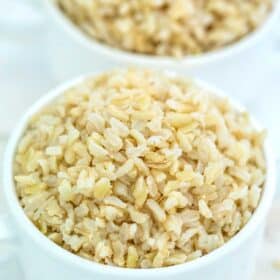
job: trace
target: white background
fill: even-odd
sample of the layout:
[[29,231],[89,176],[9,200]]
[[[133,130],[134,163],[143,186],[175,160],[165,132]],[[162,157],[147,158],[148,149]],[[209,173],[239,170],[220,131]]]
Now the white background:
[[[48,43],[45,35],[49,31],[40,9],[30,7],[30,0],[0,0],[0,110],[0,167],[1,163],[1,155],[9,133],[25,109],[49,89],[56,85],[56,78],[51,71],[50,62],[46,49]],[[254,54],[248,61],[248,67],[244,69],[238,69],[238,63],[234,67],[239,70],[234,72],[236,84],[230,91],[236,94],[241,101],[265,124],[273,141],[274,149],[280,159],[280,18],[279,23],[272,31],[270,37],[254,48]],[[275,200],[274,206],[269,219],[267,234],[258,261],[257,269],[254,280],[268,279],[273,280],[280,280],[280,272],[273,268],[273,261],[280,261],[280,217],[280,200]],[[5,269],[0,266],[0,279],[18,280],[23,278],[15,261],[11,260],[5,263]],[[5,207],[1,201],[1,191],[0,194],[0,212]],[[3,246],[0,242],[0,256],[4,251]]]

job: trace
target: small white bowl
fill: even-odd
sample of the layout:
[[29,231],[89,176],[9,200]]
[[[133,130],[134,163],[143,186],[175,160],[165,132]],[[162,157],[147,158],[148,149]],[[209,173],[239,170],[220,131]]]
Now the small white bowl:
[[[243,280],[250,279],[254,266],[255,259],[263,234],[266,222],[266,217],[270,208],[275,190],[275,165],[274,156],[266,140],[264,149],[267,165],[267,174],[263,192],[260,203],[249,221],[240,232],[224,245],[209,254],[191,262],[162,268],[146,269],[131,269],[102,265],[79,257],[63,249],[51,241],[40,232],[25,215],[16,194],[13,176],[13,163],[18,143],[24,132],[31,117],[69,88],[85,79],[88,75],[67,82],[46,94],[28,110],[16,127],[10,139],[5,153],[3,177],[4,181],[3,192],[11,215],[10,219],[14,225],[14,230],[19,242],[17,246],[26,277],[35,280],[61,279],[74,280],[78,279],[89,280],[95,279],[106,280],[112,279],[117,280],[142,279],[165,280],[171,279],[176,280],[206,280],[234,280],[238,279]],[[224,92],[216,89],[206,83],[198,81],[202,87],[224,97]],[[238,109],[243,111],[243,107],[236,102],[231,103]],[[253,118],[253,123],[257,129],[261,128]],[[172,73],[168,75],[177,75]]]
[[[162,69],[171,69],[177,71],[185,71],[190,73],[194,70],[198,71],[203,69],[207,66],[215,66],[218,62],[222,62],[227,58],[234,58],[238,54],[255,45],[263,38],[267,35],[278,18],[280,7],[280,0],[274,0],[274,6],[270,14],[262,25],[239,41],[216,50],[195,56],[187,56],[181,59],[169,57],[156,56],[134,53],[115,48],[100,42],[91,38],[82,31],[74,24],[58,9],[53,0],[45,0],[45,7],[50,20],[50,24],[53,28],[53,35],[50,40],[52,61],[54,66],[54,70],[58,77],[67,78],[77,75],[82,72],[87,72],[106,68],[123,64],[132,65],[137,65]],[[213,71],[212,67],[209,71]]]

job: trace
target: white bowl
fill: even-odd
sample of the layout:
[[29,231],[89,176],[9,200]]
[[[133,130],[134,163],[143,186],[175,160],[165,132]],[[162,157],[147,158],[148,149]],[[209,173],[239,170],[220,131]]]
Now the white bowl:
[[[45,106],[50,103],[67,89],[87,78],[83,76],[77,79],[67,82],[46,94],[28,110],[16,127],[10,139],[5,153],[4,164],[4,186],[3,191],[9,208],[10,218],[14,225],[14,230],[19,242],[16,244],[27,279],[34,280],[61,279],[74,280],[78,279],[89,280],[96,279],[107,280],[111,279],[118,280],[141,279],[166,280],[170,279],[177,280],[206,280],[237,280],[249,280],[254,267],[255,258],[263,235],[266,219],[275,191],[275,165],[273,153],[271,152],[269,144],[266,140],[264,149],[267,166],[267,175],[261,200],[259,205],[249,221],[243,229],[224,245],[209,254],[191,262],[169,267],[149,269],[131,269],[108,266],[92,262],[77,256],[63,249],[51,241],[40,232],[25,215],[16,195],[13,177],[13,162],[19,140],[22,136],[31,117]],[[224,96],[224,92],[216,89],[206,83],[198,82],[201,86],[218,94]],[[238,109],[244,108],[236,102],[231,103]],[[253,119],[254,126],[259,129],[259,124]]]
[[67,18],[56,6],[53,0],[45,0],[45,7],[49,17],[50,23],[53,27],[53,35],[50,40],[52,61],[54,66],[54,70],[59,78],[64,79],[82,73],[124,64],[131,65],[138,65],[148,67],[155,67],[161,69],[169,69],[191,73],[193,70],[195,74],[207,68],[207,71],[213,71],[213,66],[221,66],[224,61],[228,58],[236,58],[236,55],[255,45],[263,38],[267,35],[276,21],[279,14],[280,6],[280,0],[274,0],[274,6],[271,13],[262,25],[239,41],[217,50],[195,56],[188,56],[181,59],[140,54],[124,51],[99,42],[89,37]]

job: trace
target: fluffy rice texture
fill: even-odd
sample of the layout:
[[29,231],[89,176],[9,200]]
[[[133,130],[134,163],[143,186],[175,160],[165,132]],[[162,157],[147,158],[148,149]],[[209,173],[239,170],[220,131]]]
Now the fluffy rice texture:
[[201,257],[221,246],[238,233],[248,221],[259,203],[265,178],[266,165],[263,152],[264,132],[256,130],[250,121],[249,115],[234,108],[226,98],[217,96],[189,80],[146,70],[131,69],[114,71],[88,78],[69,89],[31,119],[18,145],[14,166],[14,175],[17,193],[24,211],[37,228],[51,240],[75,254],[100,263],[122,267],[145,268],[169,266],[186,262]]
[[115,47],[128,51],[146,54],[181,57],[185,55],[194,55],[220,48],[238,41],[261,25],[267,17],[272,8],[272,0],[105,0],[55,0],[56,4],[66,16],[84,32],[92,38]]

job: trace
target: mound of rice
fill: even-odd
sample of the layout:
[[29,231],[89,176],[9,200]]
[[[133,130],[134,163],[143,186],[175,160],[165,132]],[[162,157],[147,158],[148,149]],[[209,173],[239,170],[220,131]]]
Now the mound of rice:
[[91,37],[112,46],[128,51],[155,55],[174,56],[180,57],[186,55],[192,55],[210,51],[238,41],[261,25],[268,15],[272,8],[272,0],[266,0],[147,0],[54,0],[60,9],[82,30]]
[[119,70],[88,78],[70,89],[32,118],[18,146],[14,169],[16,190],[25,213],[44,235],[64,248],[82,257],[101,263],[123,267],[140,268],[161,267],[183,263],[200,257],[216,249],[232,238],[249,220],[259,202],[265,177],[265,161],[263,151],[264,132],[255,130],[246,112],[241,112],[232,107],[228,100],[202,88],[192,81],[147,70]]

